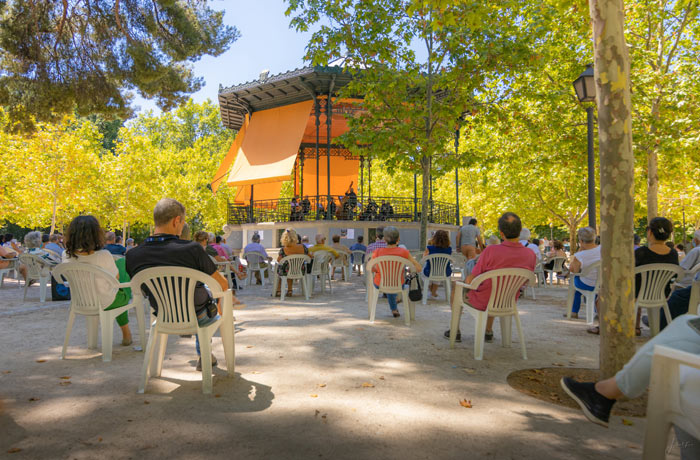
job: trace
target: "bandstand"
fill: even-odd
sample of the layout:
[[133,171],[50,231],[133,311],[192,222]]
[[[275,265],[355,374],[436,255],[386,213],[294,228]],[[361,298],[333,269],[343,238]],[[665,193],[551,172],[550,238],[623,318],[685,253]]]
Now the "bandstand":
[[[264,247],[277,248],[282,230],[290,227],[313,240],[316,233],[330,237],[338,233],[347,245],[359,235],[364,235],[366,243],[373,241],[375,231],[378,226],[395,225],[400,229],[402,242],[410,249],[418,249],[420,219],[423,212],[428,213],[429,233],[440,228],[449,231],[454,241],[459,219],[458,201],[447,203],[432,200],[432,191],[428,209],[423,210],[415,186],[413,197],[389,197],[372,195],[372,167],[371,148],[366,148],[367,154],[358,155],[334,141],[348,130],[347,117],[361,110],[361,98],[339,99],[338,92],[351,81],[352,75],[339,67],[312,66],[273,76],[263,73],[258,80],[218,90],[222,121],[225,126],[239,132],[210,185],[214,193],[224,184],[238,189],[234,200],[227,205],[228,223],[225,228],[227,240],[232,247],[241,248],[248,242],[254,231],[260,233]],[[282,183],[293,180],[296,201],[280,198]],[[346,194],[352,182],[354,194]]]

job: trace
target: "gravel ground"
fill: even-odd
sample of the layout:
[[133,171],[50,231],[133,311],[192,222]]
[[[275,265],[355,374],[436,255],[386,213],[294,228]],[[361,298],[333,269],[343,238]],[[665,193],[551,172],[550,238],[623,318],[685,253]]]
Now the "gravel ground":
[[[442,335],[449,325],[450,311],[443,297],[417,307],[417,319],[410,328],[391,316],[385,300],[380,300],[375,324],[368,323],[363,280],[355,274],[349,282],[333,281],[333,295],[317,293],[309,302],[297,293],[283,302],[270,298],[270,287],[253,286],[237,293],[249,307],[236,312],[236,375],[229,378],[223,369],[215,369],[213,395],[202,395],[200,374],[195,371],[194,339],[170,337],[162,378],[151,378],[145,396],[136,393],[144,353],[117,344],[122,340],[115,324],[113,362],[103,363],[99,351],[87,350],[85,319],[77,318],[66,360],[60,360],[69,302],[38,302],[38,287],[31,287],[27,302],[11,279],[0,291],[0,350],[0,458],[68,458],[72,459],[161,457],[180,458],[485,458],[504,459],[581,458],[641,459],[645,420],[633,418],[631,427],[613,416],[609,430],[587,422],[580,411],[538,401],[511,388],[505,379],[512,370],[551,366],[556,362],[572,367],[598,367],[598,338],[585,333],[585,322],[562,319],[566,294],[565,287],[538,288],[536,302],[528,297],[519,302],[529,360],[522,360],[516,335],[512,348],[501,348],[498,322],[495,327],[496,341],[485,346],[484,361],[473,360],[473,321],[468,314],[462,320],[463,342],[452,351]],[[214,337],[214,354],[224,363],[220,339]],[[135,316],[131,315],[131,330],[138,340]],[[471,400],[471,409],[458,404],[462,399]],[[678,458],[677,449],[668,458]]]

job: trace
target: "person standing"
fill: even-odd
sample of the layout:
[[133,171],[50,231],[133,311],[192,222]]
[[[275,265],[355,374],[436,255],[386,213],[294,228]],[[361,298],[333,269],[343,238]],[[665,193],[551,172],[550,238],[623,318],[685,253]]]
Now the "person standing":
[[476,258],[479,248],[483,248],[484,244],[480,230],[477,226],[477,219],[473,218],[465,218],[464,222],[465,224],[459,230],[456,243],[457,249],[469,260]]

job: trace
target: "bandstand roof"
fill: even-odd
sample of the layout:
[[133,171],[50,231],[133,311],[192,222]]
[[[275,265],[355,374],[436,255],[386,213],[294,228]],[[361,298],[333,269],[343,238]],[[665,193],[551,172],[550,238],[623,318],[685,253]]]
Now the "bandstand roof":
[[340,89],[348,84],[352,79],[352,75],[339,66],[310,66],[225,88],[221,87],[218,95],[223,125],[231,129],[239,130],[243,124],[246,114],[250,115],[257,111],[270,109],[305,101],[313,100],[314,95],[336,95]]

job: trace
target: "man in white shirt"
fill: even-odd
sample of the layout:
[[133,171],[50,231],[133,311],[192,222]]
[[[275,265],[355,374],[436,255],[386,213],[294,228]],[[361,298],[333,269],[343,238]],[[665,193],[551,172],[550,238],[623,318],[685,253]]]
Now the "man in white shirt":
[[[679,265],[687,272],[700,263],[700,230],[696,230],[693,236],[693,243],[695,247],[687,253]],[[679,287],[687,288],[693,283],[693,276],[687,273],[681,280],[676,283]]]
[[538,263],[542,258],[540,250],[538,246],[530,242],[531,233],[529,229],[523,228],[520,235],[520,242],[523,246],[529,248],[535,253]]
[[[579,243],[580,249],[573,257],[570,266],[570,274],[580,274],[574,277],[572,281],[577,288],[588,291],[593,291],[597,282],[598,270],[593,270],[584,277],[580,275],[585,269],[594,263],[600,261],[601,256],[600,247],[595,244],[596,238],[596,233],[594,229],[590,227],[585,227],[578,230],[577,235]],[[572,318],[578,318],[578,314],[581,304],[581,300],[582,294],[576,289],[572,309]]]

